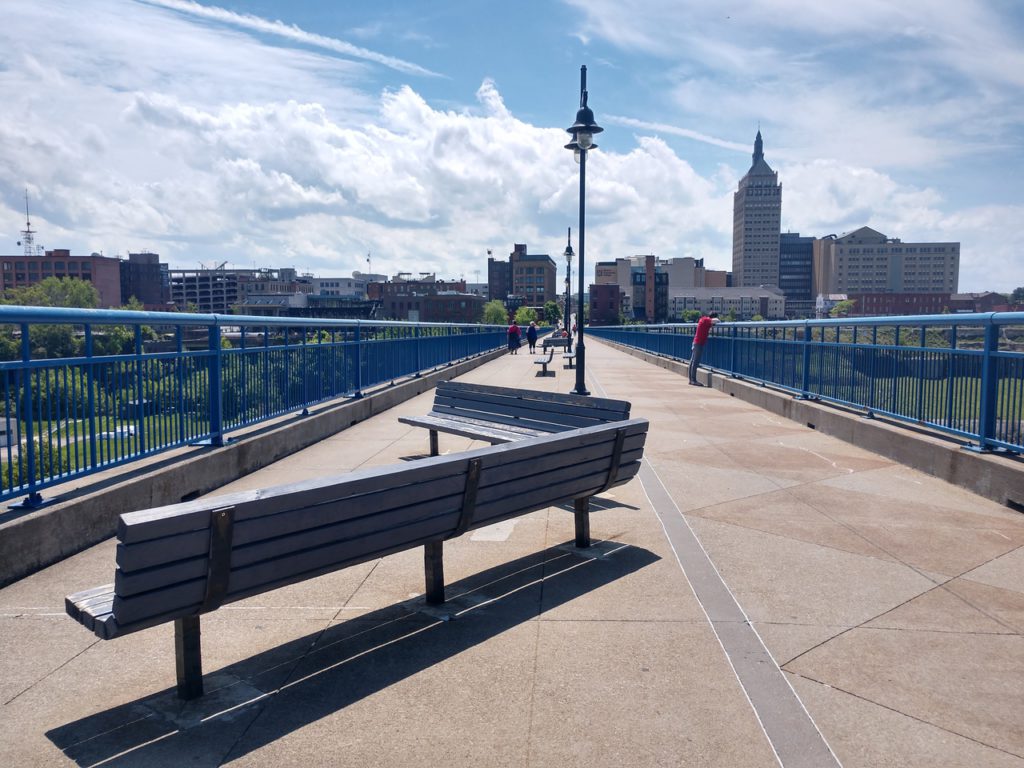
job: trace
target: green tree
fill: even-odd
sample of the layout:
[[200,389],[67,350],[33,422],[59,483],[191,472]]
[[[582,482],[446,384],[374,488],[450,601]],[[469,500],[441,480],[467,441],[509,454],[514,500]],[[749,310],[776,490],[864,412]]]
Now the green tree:
[[735,322],[737,319],[737,317],[734,309],[730,309],[725,315],[722,320],[726,322]]
[[694,309],[687,310],[683,310],[682,315],[683,322],[688,323],[693,323],[698,321],[701,315],[701,311]]
[[831,309],[829,313],[830,317],[836,318],[848,316],[855,306],[855,300],[843,300],[836,303]]
[[545,323],[552,325],[557,325],[561,323],[562,313],[560,307],[556,301],[551,300],[546,302],[544,306],[544,311]]
[[1024,286],[1022,286],[1014,289],[1012,292],[1010,297],[1012,302],[1016,304],[1019,303],[1024,303]]
[[755,313],[751,318],[752,321],[756,322],[760,322],[764,320],[764,317],[758,313]]
[[508,321],[508,312],[503,303],[499,300],[495,299],[486,303],[483,309],[483,323],[493,325],[505,325]]
[[5,293],[3,303],[24,306],[81,308],[96,308],[99,302],[99,294],[91,282],[71,277],[47,277],[36,284],[8,289]]
[[531,307],[522,306],[517,309],[515,316],[515,322],[521,326],[527,326],[531,322],[536,322],[537,318],[537,313],[535,309]]

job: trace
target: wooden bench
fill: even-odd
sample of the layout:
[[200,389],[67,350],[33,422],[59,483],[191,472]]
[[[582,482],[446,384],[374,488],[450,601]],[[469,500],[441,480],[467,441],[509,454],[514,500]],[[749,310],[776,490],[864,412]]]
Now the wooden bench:
[[534,359],[534,363],[542,366],[541,376],[547,376],[548,372],[548,365],[552,362],[554,354],[554,348],[549,348],[548,357],[539,356]]
[[630,403],[626,401],[447,381],[437,384],[432,410],[423,417],[399,417],[399,422],[429,429],[430,456],[439,455],[438,432],[445,432],[498,444],[629,418]]
[[568,349],[570,344],[570,337],[559,337],[546,337],[542,343],[542,349],[546,350],[550,348],[555,348]]
[[646,419],[631,419],[549,435],[335,477],[210,498],[120,515],[114,583],[67,596],[66,612],[102,639],[111,639],[163,623],[174,621],[178,695],[185,700],[203,695],[199,616],[232,602],[397,552],[423,545],[427,603],[444,603],[443,541],[492,523],[574,500],[577,546],[589,547],[589,497],[632,479],[639,469],[648,426]]

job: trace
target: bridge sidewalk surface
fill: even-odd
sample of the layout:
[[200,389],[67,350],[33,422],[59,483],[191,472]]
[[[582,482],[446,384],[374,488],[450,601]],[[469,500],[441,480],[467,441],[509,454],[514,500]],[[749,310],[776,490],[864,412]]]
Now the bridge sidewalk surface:
[[[185,705],[174,698],[173,630],[167,625],[108,642],[99,641],[63,614],[64,594],[110,581],[115,546],[109,541],[0,590],[0,765],[217,766],[775,766],[1024,766],[1024,516],[952,486],[709,389],[688,387],[682,378],[594,341],[588,344],[588,384],[593,394],[627,399],[652,424],[642,476],[594,501],[591,532],[602,543],[586,556],[572,551],[573,515],[558,507],[474,532],[445,545],[449,603],[442,611],[424,611],[421,551],[403,553],[224,607],[203,619],[207,697]],[[395,462],[427,452],[427,433],[398,423],[397,416],[427,412],[430,392],[219,490],[218,494]],[[464,376],[465,381],[568,392],[576,372],[556,366],[556,376],[540,377],[529,355],[504,356]],[[441,451],[462,451],[470,441],[441,434]]]

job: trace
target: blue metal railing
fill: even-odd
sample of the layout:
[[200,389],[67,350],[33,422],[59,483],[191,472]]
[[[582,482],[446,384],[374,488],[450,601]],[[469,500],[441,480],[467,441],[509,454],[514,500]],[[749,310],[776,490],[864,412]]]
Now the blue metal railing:
[[[1001,449],[1024,452],[1024,313],[987,313],[981,314],[915,316],[716,324],[712,331],[701,362],[725,374],[774,386],[808,399],[818,399],[928,427],[972,441],[983,450]],[[588,330],[593,336],[679,360],[690,360],[695,324],[595,327]]]
[[26,494],[30,506],[41,502],[40,490],[60,482],[113,467],[168,449],[203,442],[220,446],[229,432],[340,396],[360,397],[364,389],[505,346],[505,326],[279,318],[0,306],[0,500]]

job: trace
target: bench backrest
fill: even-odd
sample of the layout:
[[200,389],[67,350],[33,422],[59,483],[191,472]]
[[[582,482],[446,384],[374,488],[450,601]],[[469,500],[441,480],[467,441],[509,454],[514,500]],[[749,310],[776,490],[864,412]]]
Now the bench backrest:
[[122,515],[119,523],[114,590],[101,599],[110,600],[109,610],[92,610],[89,627],[102,638],[114,637],[185,616],[207,612],[227,603],[415,546],[456,536],[470,530],[576,498],[585,498],[631,479],[638,471],[648,427],[646,419],[633,419],[445,456],[300,483],[209,498]]
[[630,402],[618,400],[447,381],[437,384],[433,406],[433,414],[480,419],[491,423],[517,426],[552,433],[628,419],[630,411]]

